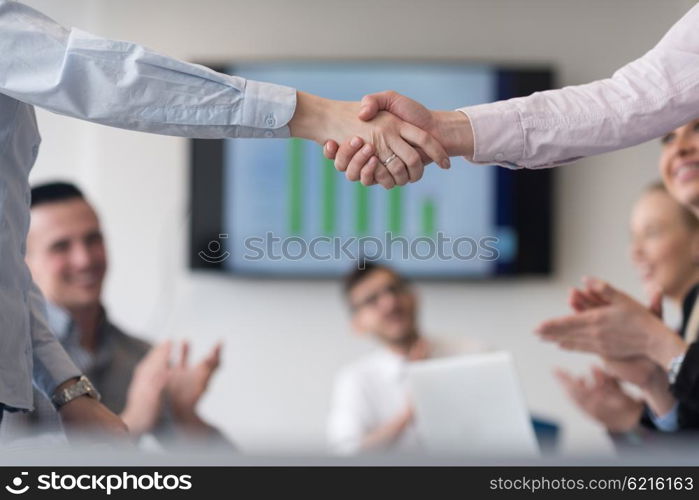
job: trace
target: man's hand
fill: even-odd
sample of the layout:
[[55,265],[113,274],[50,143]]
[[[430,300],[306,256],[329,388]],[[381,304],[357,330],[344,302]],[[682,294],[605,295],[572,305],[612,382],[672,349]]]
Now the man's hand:
[[[466,156],[471,157],[473,153],[473,140],[471,127],[467,115],[457,111],[432,111],[415,101],[393,91],[387,91],[366,96],[362,99],[359,117],[363,120],[371,120],[381,111],[386,111],[430,134],[440,142],[450,156]],[[370,152],[362,149],[363,142],[356,139],[352,141],[346,141],[340,146],[334,141],[325,142],[324,153],[327,158],[335,160],[335,165],[338,170],[352,173],[353,177],[359,171],[363,184],[375,183],[369,178],[375,168],[369,163],[371,156]]]
[[429,358],[431,351],[431,347],[428,341],[420,336],[416,341],[410,348],[407,355],[407,359],[410,361],[420,361]]
[[554,342],[565,349],[596,353],[605,358],[623,359],[644,356],[649,358],[661,366],[666,367],[673,357],[686,351],[686,345],[678,335],[663,323],[656,315],[634,299],[600,280],[590,279],[587,283],[587,290],[604,304],[583,310],[572,315],[547,321],[541,324],[536,330],[543,340]]
[[85,395],[76,398],[62,406],[58,412],[67,434],[71,438],[79,438],[83,437],[94,438],[105,438],[117,440],[123,439],[128,441],[129,435],[129,430],[123,421],[98,401]]
[[361,447],[364,451],[390,448],[400,437],[406,428],[412,421],[414,417],[414,412],[412,404],[408,404],[403,412],[398,414],[395,418],[370,432],[363,437]]
[[163,392],[170,376],[170,360],[172,345],[171,341],[165,341],[151,349],[135,368],[127,394],[126,406],[121,416],[128,426],[132,434],[136,437],[148,432],[153,428],[157,421],[161,412],[163,401]]
[[121,415],[134,436],[139,436],[152,430],[157,422],[163,407],[165,396],[170,404],[175,420],[189,429],[208,433],[211,427],[200,419],[196,412],[196,405],[205,391],[212,376],[220,362],[221,344],[217,345],[206,358],[196,365],[190,366],[188,362],[189,354],[189,343],[182,342],[180,357],[176,364],[171,365],[172,342],[166,341],[151,349],[135,369],[127,396],[126,408]]
[[[335,101],[324,99],[298,91],[296,112],[289,123],[291,136],[313,140],[321,144],[329,140],[340,142],[357,138],[360,144],[367,143],[362,150],[366,155],[368,166],[371,170],[373,179],[387,189],[419,180],[422,175],[425,163],[419,151],[423,151],[429,161],[434,161],[443,166],[449,166],[449,157],[440,143],[428,133],[415,126],[405,122],[386,112],[379,112],[371,122],[362,121],[357,116],[360,110],[359,103]],[[349,170],[345,174],[350,181],[360,180],[360,170]]]
[[582,377],[575,377],[565,371],[560,369],[555,372],[556,376],[577,406],[612,432],[626,432],[632,430],[638,423],[643,411],[643,403],[626,394],[620,386],[617,380],[600,369],[595,367],[592,374],[592,380],[588,381]]
[[222,346],[219,342],[208,355],[196,365],[189,365],[189,344],[183,341],[180,359],[178,363],[174,366],[167,384],[167,394],[172,407],[175,418],[182,423],[193,424],[202,424],[196,412],[196,406],[207,389],[209,382],[219,366]]

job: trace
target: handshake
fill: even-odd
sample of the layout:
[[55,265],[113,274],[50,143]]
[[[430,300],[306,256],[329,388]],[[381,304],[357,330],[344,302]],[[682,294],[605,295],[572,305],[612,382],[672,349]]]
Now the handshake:
[[365,96],[360,103],[329,100],[298,91],[296,112],[289,124],[291,136],[313,140],[324,146],[323,153],[329,159],[334,160],[337,170],[344,172],[349,181],[358,181],[367,186],[378,184],[387,189],[420,180],[427,164],[434,162],[444,169],[450,168],[449,156],[460,156],[473,157],[473,136],[468,117],[460,111],[432,111],[415,101],[392,91],[387,91]]

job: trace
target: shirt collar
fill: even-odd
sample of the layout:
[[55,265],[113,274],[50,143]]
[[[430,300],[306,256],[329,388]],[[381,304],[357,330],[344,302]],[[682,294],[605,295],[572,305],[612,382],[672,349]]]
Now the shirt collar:
[[70,337],[72,332],[76,330],[74,323],[68,311],[61,307],[46,300],[47,320],[50,328],[58,340],[62,342],[66,340]]
[[67,310],[57,305],[47,301],[47,320],[52,331],[74,362],[82,371],[87,373],[107,365],[111,359],[114,340],[110,330],[111,326],[105,310],[102,306],[102,320],[98,328],[98,341],[96,353],[91,353],[83,348],[80,341],[80,333],[75,323]]

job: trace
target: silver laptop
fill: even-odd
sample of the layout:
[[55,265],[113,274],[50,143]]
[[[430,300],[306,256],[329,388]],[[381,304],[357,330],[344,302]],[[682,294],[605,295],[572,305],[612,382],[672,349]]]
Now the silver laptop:
[[515,371],[511,355],[505,351],[415,362],[409,366],[409,383],[415,409],[415,421],[420,441],[427,452],[442,455],[456,455],[475,458],[519,458],[538,457],[539,450],[531,421]]

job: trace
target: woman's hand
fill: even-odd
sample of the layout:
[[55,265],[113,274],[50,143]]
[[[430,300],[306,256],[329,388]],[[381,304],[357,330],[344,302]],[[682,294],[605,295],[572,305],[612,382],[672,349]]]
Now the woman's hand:
[[603,425],[611,432],[627,432],[633,429],[638,423],[643,411],[643,403],[625,393],[615,378],[609,375],[599,368],[593,367],[592,380],[587,380],[583,377],[576,377],[561,369],[554,373],[568,394],[578,407],[591,417]]
[[641,356],[646,357],[662,367],[667,367],[673,357],[686,352],[687,346],[677,333],[664,324],[654,311],[603,281],[589,278],[586,283],[586,289],[590,292],[588,296],[596,296],[598,304],[593,307],[574,307],[575,313],[568,316],[549,320],[541,324],[536,330],[543,340],[553,342],[565,349],[595,353],[605,358],[623,359]]

